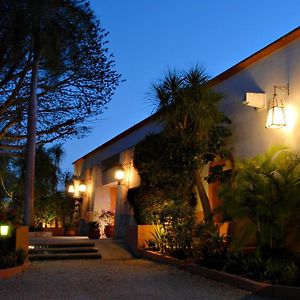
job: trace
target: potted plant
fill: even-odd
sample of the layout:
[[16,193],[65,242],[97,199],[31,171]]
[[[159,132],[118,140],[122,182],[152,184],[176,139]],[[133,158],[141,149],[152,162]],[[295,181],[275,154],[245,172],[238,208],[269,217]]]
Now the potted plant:
[[65,236],[75,236],[76,234],[76,225],[73,223],[67,223],[69,224],[65,224],[64,229],[65,227]]
[[104,226],[104,232],[106,237],[108,238],[112,238],[114,233],[114,214],[112,211],[106,210],[102,210],[102,212],[99,217],[99,224],[100,222],[102,229]]
[[88,221],[89,228],[88,237],[91,239],[99,239],[100,237],[99,223],[96,221],[90,221],[89,223]]

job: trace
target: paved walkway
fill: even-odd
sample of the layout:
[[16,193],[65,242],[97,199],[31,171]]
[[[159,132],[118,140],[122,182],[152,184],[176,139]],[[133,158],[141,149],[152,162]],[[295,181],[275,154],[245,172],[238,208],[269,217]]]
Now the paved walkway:
[[27,271],[12,278],[0,280],[0,299],[10,300],[25,299],[109,299],[165,299],[204,299],[231,299],[254,299],[259,300],[268,299],[251,295],[247,292],[200,277],[174,267],[145,260],[132,258],[121,243],[108,240],[101,240],[96,242],[103,256],[103,260],[78,260],[33,262]]

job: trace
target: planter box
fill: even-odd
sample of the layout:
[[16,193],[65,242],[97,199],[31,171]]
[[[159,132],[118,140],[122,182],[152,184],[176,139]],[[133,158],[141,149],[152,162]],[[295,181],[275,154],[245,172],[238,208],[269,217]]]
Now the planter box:
[[149,240],[153,239],[152,233],[154,232],[156,225],[129,225],[131,226],[127,226],[126,230],[125,239],[126,244],[133,255],[138,256],[139,256],[139,254],[138,249],[142,248],[143,249],[147,247],[146,241]]
[[29,231],[28,226],[19,226],[21,227],[16,227],[16,250],[20,248],[24,250],[26,252],[26,256],[28,254],[29,236]]
[[30,263],[27,260],[24,264],[16,267],[3,269],[0,269],[0,279],[8,278],[13,276],[19,273],[23,272],[28,268]]

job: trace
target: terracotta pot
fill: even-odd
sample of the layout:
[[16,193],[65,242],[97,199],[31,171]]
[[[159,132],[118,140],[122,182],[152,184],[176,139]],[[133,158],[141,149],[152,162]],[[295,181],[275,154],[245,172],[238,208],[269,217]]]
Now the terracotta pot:
[[75,236],[76,234],[76,229],[72,228],[67,228],[69,229],[65,229],[65,236]]
[[110,225],[106,225],[104,229],[104,232],[107,238],[112,238],[114,233],[114,226]]
[[89,229],[88,237],[91,239],[99,239],[100,237],[100,230],[98,229],[93,228],[95,229]]

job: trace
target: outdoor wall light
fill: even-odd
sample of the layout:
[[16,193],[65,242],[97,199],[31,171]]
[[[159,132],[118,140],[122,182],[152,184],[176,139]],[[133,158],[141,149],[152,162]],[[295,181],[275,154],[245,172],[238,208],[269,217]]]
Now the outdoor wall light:
[[115,172],[115,178],[118,182],[119,185],[120,183],[125,177],[125,172],[122,166],[120,166],[122,165],[118,166]]
[[72,183],[69,184],[67,189],[68,193],[73,194],[73,197],[78,198],[84,193],[87,191],[87,187],[85,183],[80,180],[79,178],[74,176],[73,179]]
[[286,117],[285,110],[282,99],[278,100],[277,95],[277,89],[283,90],[287,91],[288,96],[289,94],[289,85],[285,86],[274,86],[274,91],[273,98],[269,101],[267,109],[267,118],[265,127],[268,128],[281,128],[285,126],[286,126]]
[[68,192],[70,193],[74,193],[75,192],[75,188],[73,184],[70,184],[68,187]]
[[3,237],[7,237],[9,234],[9,225],[0,225],[0,236]]
[[82,183],[80,183],[78,187],[79,192],[83,192],[82,193],[86,192],[87,188],[86,184]]

